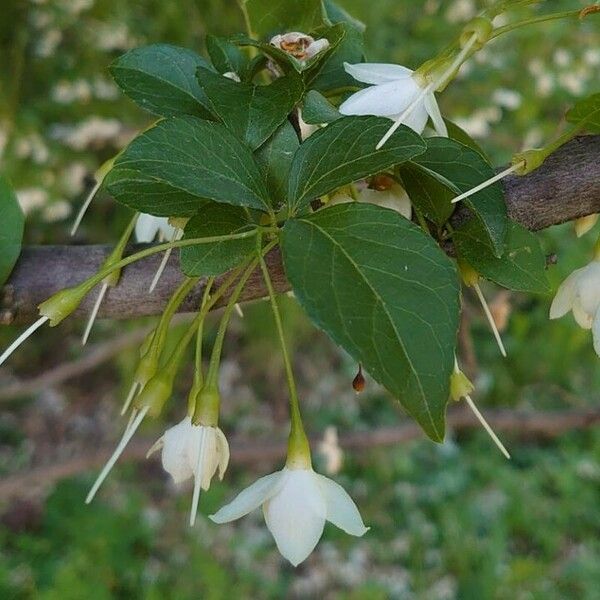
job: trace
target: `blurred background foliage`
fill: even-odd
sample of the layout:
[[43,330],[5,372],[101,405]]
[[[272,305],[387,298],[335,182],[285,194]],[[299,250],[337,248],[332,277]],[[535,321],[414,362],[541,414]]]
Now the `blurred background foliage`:
[[[600,431],[575,432],[543,443],[504,436],[515,458],[506,463],[483,433],[455,436],[439,447],[427,441],[345,455],[342,468],[326,453],[318,457],[322,469],[330,469],[356,500],[371,531],[358,541],[330,527],[312,557],[296,571],[281,560],[258,512],[232,526],[215,526],[205,519],[192,531],[186,525],[189,493],[177,493],[156,461],[119,465],[91,508],[82,503],[94,472],[87,472],[47,488],[43,483],[0,505],[0,597],[25,599],[184,598],[227,599],[231,598],[448,599],[600,599]],[[151,120],[118,92],[107,72],[108,63],[128,49],[149,42],[168,42],[202,50],[206,32],[225,35],[243,30],[236,3],[213,0],[3,0],[0,24],[0,166],[14,184],[28,218],[27,243],[70,243],[68,227],[96,169]],[[578,97],[597,90],[600,70],[600,39],[597,19],[582,23],[547,24],[508,35],[480,53],[440,99],[442,111],[477,138],[499,166],[519,149],[544,143],[563,125],[563,112]],[[596,406],[599,400],[600,374],[589,335],[575,326],[571,318],[548,322],[549,298],[502,294],[489,285],[485,289],[504,321],[509,358],[502,361],[475,303],[467,310],[476,354],[477,401],[481,406],[544,410]],[[123,352],[97,370],[35,394],[0,404],[0,474],[5,476],[81,456],[115,440],[122,426],[117,414],[132,371],[134,352]],[[258,302],[232,325],[222,372],[225,432],[257,440],[286,436],[286,395],[268,306]],[[287,330],[294,351],[309,430],[319,437],[331,425],[342,433],[396,424],[403,418],[397,406],[369,380],[366,393],[357,397],[350,386],[356,367],[311,327],[291,299],[284,300]],[[474,0],[344,0],[344,7],[367,24],[368,58],[415,67],[439,50],[482,5]],[[0,388],[80,356],[81,323],[68,321],[59,330],[43,332],[0,369]],[[570,225],[542,233],[546,251],[558,255],[558,263],[549,270],[553,285],[588,260],[593,234],[576,242]],[[93,204],[75,243],[97,243],[115,240],[129,216],[102,194]],[[202,500],[201,509],[206,515],[272,464],[232,465],[224,484],[215,484]],[[156,438],[167,424],[180,420],[191,372],[185,371],[163,423],[149,424],[143,435]],[[93,340],[108,340],[139,327],[141,323],[98,323]],[[577,0],[541,2],[547,11],[583,7]],[[1,346],[14,336],[15,329],[0,329]]]

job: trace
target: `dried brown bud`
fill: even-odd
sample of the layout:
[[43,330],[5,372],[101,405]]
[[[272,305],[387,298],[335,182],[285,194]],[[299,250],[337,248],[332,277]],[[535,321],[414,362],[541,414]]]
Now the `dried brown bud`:
[[362,370],[362,365],[359,364],[359,366],[357,374],[353,380],[352,385],[353,389],[357,394],[363,392],[365,388],[366,382]]
[[298,60],[303,61],[307,60],[329,47],[329,41],[324,38],[316,40],[311,36],[300,32],[291,32],[274,36],[270,41],[271,45],[285,52]]

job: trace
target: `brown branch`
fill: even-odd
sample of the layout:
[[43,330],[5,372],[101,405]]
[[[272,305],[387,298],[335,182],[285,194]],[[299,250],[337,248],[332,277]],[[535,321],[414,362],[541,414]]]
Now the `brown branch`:
[[[512,176],[503,181],[509,216],[531,230],[538,230],[600,211],[600,136],[581,136],[561,148],[533,173],[523,177]],[[36,308],[39,303],[62,288],[79,283],[97,271],[110,250],[108,246],[46,246],[25,248],[9,281],[0,294],[0,324],[6,324],[30,321],[37,316]],[[160,256],[154,256],[126,268],[119,286],[110,290],[101,308],[100,317],[129,318],[160,313],[174,288],[181,279],[177,256],[172,257],[156,290],[149,296],[148,286],[160,262]],[[289,290],[278,251],[272,251],[267,259],[277,291]],[[246,287],[242,300],[247,301],[263,297],[266,293],[260,273],[256,272]],[[197,308],[202,292],[202,284],[187,299],[182,308],[187,311]],[[78,311],[79,315],[88,314],[96,295],[91,294]],[[465,212],[458,210],[456,218],[461,219]]]
[[[582,430],[600,424],[600,409],[546,412],[504,410],[486,411],[486,417],[495,431],[508,433],[521,438],[553,438],[572,430]],[[33,489],[37,492],[64,478],[97,468],[104,464],[115,448],[112,444],[87,455],[74,457],[58,463],[34,468],[27,471],[9,476],[0,481],[0,497],[5,499]],[[407,421],[398,426],[381,428],[369,431],[361,431],[340,435],[339,445],[346,451],[360,451],[377,447],[392,446],[424,437],[422,431],[415,423]],[[234,439],[231,444],[231,459],[237,465],[250,465],[258,463],[276,463],[285,457],[287,443],[283,440],[275,441],[271,439],[261,441]],[[447,420],[449,429],[459,433],[480,428],[480,424],[469,409],[457,408],[449,411]],[[132,461],[143,460],[154,439],[138,438],[130,443],[121,460]],[[490,445],[490,453],[496,449]],[[314,438],[313,446],[318,442]]]

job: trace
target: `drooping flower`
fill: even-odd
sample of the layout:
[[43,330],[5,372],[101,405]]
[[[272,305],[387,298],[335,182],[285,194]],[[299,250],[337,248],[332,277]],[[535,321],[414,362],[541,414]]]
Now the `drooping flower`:
[[138,242],[143,243],[151,243],[156,237],[158,233],[162,239],[170,240],[175,238],[177,230],[170,225],[167,217],[159,217],[141,213],[137,220],[135,228],[135,235]]
[[592,330],[594,349],[600,357],[600,261],[594,260],[586,266],[576,270],[567,277],[559,287],[550,309],[550,319],[556,319],[561,317],[571,310],[574,318],[581,328]]
[[[424,89],[419,80],[411,69],[396,64],[366,63],[354,64],[344,63],[345,71],[357,80],[372,86],[359,91],[352,95],[340,105],[339,112],[345,115],[370,115],[386,117],[396,121],[422,94]],[[424,129],[430,117],[437,135],[447,137],[448,133],[439,109],[433,89],[422,97],[402,122],[421,135]]]
[[281,470],[263,477],[241,492],[233,501],[209,517],[216,523],[226,523],[237,519],[251,512],[262,505],[265,521],[274,538],[280,553],[291,563],[296,566],[306,559],[315,547],[321,537],[326,520],[351,535],[362,536],[368,531],[355,504],[345,490],[332,480],[316,473],[310,468],[291,468],[287,466]]
[[178,424],[166,430],[164,434],[151,448],[147,456],[158,450],[162,450],[161,454],[162,466],[173,478],[174,483],[178,485],[194,476],[196,482],[190,518],[190,525],[194,524],[199,499],[200,489],[208,490],[212,479],[217,472],[221,481],[228,466],[230,454],[227,440],[220,428],[211,426],[197,425],[193,424],[191,417],[187,416]]

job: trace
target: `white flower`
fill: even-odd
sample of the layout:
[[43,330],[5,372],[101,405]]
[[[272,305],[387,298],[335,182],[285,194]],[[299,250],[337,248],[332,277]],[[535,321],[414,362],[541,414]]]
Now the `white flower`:
[[559,288],[550,308],[550,318],[555,319],[563,316],[571,310],[575,319],[580,326],[585,329],[592,329],[595,351],[600,357],[600,261],[594,260],[586,266],[576,270],[563,281]]
[[368,531],[363,522],[356,505],[342,487],[330,479],[316,473],[311,468],[293,469],[286,467],[282,470],[263,477],[244,490],[231,502],[210,517],[215,523],[225,523],[238,519],[262,505],[266,523],[274,538],[280,553],[295,566],[305,560],[315,547],[323,532],[325,521],[330,522],[350,535],[361,536]]
[[171,476],[176,484],[180,484],[192,477],[200,477],[201,489],[208,490],[213,477],[218,470],[219,479],[222,479],[229,463],[229,447],[224,434],[218,427],[213,427],[194,425],[189,415],[176,425],[166,430],[164,434],[149,451],[148,456],[157,450],[162,449],[161,458],[163,467]]
[[301,32],[289,32],[282,35],[276,35],[269,40],[271,45],[289,54],[302,62],[309,60],[317,54],[325,50],[329,47],[329,41],[324,38],[316,40],[311,36]]
[[158,217],[142,213],[138,217],[135,228],[135,235],[138,242],[143,243],[151,243],[155,238],[159,232],[161,239],[169,240],[174,239],[176,232],[175,228],[170,225],[167,217]]
[[402,186],[395,182],[389,189],[380,190],[368,188],[364,189],[359,193],[358,198],[359,202],[366,202],[396,211],[406,218],[410,220],[412,215],[412,207],[408,195]]
[[[360,82],[371,84],[371,87],[358,91],[341,104],[338,111],[345,115],[372,115],[386,117],[396,121],[422,93],[423,89],[419,84],[412,70],[399,65],[372,63],[350,64],[344,63],[345,71]],[[448,137],[447,129],[442,117],[433,91],[424,96],[405,119],[403,123],[421,135],[425,127],[430,116],[436,132],[440,136]]]
[[194,476],[194,488],[189,522],[192,527],[196,518],[201,489],[208,490],[212,479],[217,472],[221,481],[228,466],[230,454],[228,443],[223,433],[219,428],[214,426],[194,425],[189,415],[178,424],[168,429],[149,451],[147,457],[155,451],[162,448],[161,458],[163,467],[172,477],[177,485]]

